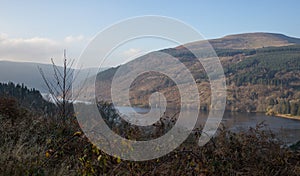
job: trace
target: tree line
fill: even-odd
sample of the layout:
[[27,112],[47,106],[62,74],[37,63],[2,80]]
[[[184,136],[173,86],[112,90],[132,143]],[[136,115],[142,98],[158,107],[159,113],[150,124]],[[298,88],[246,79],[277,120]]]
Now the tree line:
[[24,108],[47,114],[47,113],[51,113],[55,112],[56,106],[48,101],[44,100],[40,92],[37,90],[33,88],[29,88],[23,84],[14,84],[13,82],[10,82],[6,83],[0,83],[0,98],[4,100],[8,98],[13,101],[12,99],[16,99],[14,101],[18,102],[19,105]]

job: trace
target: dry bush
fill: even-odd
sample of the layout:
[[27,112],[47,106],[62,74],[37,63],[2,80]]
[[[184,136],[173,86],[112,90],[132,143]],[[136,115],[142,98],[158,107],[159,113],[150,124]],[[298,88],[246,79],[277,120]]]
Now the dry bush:
[[19,105],[16,99],[11,97],[0,97],[0,114],[5,118],[10,119],[12,125],[14,125],[15,120],[22,115],[22,110]]
[[[169,154],[158,159],[142,162],[122,161],[120,158],[107,155],[95,146],[91,144],[81,131],[75,117],[71,117],[62,123],[54,118],[46,118],[30,113],[18,117],[14,124],[10,123],[10,119],[5,117],[1,116],[0,159],[0,175],[296,175],[300,173],[300,155],[298,151],[292,150],[281,145],[280,141],[276,140],[271,132],[262,129],[262,124],[246,132],[234,133],[222,128],[218,134],[208,143],[202,147],[197,146],[197,139],[202,130],[198,130],[194,133],[179,147],[174,151]],[[157,137],[163,134],[157,134]],[[130,127],[127,132],[131,130]]]

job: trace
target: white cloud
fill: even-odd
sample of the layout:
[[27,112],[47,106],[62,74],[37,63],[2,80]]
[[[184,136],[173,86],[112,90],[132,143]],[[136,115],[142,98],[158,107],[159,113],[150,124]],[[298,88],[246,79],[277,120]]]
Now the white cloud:
[[29,62],[35,62],[48,63],[50,62],[50,58],[54,58],[59,65],[63,54],[63,49],[67,49],[69,54],[68,55],[72,58],[77,58],[82,49],[86,42],[84,36],[80,35],[75,37],[71,36],[66,37],[64,40],[59,41],[47,38],[38,37],[26,38],[12,38],[8,36],[8,35],[4,33],[0,33],[0,60],[20,61]]
[[56,53],[60,50],[62,50],[61,46],[59,43],[55,41],[50,39],[37,37],[25,39],[23,38],[11,38],[6,34],[1,34],[0,37],[0,59],[3,60],[7,60],[28,61],[32,61],[37,59],[41,61],[44,61],[49,60],[49,57],[52,57],[54,53]]
[[[63,51],[65,49],[67,49],[67,58],[78,59],[82,51],[88,42],[91,39],[82,35],[74,36],[68,36],[59,40],[55,40],[48,38],[43,37],[21,38],[13,38],[6,34],[0,33],[0,60],[18,61],[27,62],[50,63],[50,59],[53,58],[58,65],[62,65]],[[107,65],[112,66],[118,65],[129,61],[145,53],[141,49],[133,47],[124,47],[118,49],[112,57]],[[95,67],[94,60],[84,61],[84,67]],[[96,52],[101,52],[101,50],[97,49]]]
[[4,33],[0,33],[0,40],[4,40],[4,39],[8,38],[8,35]]
[[141,49],[135,48],[130,48],[130,49],[123,52],[124,56],[128,58],[128,57],[132,57],[138,55],[141,51]]
[[70,35],[72,36],[68,36],[63,40],[67,43],[76,42],[80,41],[78,42],[85,40],[85,37],[82,35],[74,36]]

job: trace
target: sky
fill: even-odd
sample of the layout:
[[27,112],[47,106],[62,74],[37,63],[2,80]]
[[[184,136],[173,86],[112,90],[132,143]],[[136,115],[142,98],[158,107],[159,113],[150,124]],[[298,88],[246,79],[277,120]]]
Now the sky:
[[[208,0],[204,1],[198,0],[191,1],[141,0],[80,1],[72,0],[59,1],[54,0],[48,1],[28,0],[24,1],[8,0],[0,0],[0,60],[4,60],[30,62],[49,63],[52,57],[58,64],[62,63],[63,49],[67,49],[69,58],[77,59],[93,37],[98,33],[109,26],[123,20],[137,16],[150,15],[166,16],[180,20],[193,27],[207,39],[218,38],[226,35],[249,32],[266,32],[281,33],[290,36],[300,38],[300,26],[299,13],[300,1],[294,0],[277,1],[275,0],[259,0],[246,1],[238,0],[226,1]],[[150,40],[146,40],[129,44],[129,45],[118,50],[107,66],[114,66],[123,63],[122,57],[130,58],[142,52],[172,46],[172,43],[157,41],[156,47],[145,44]],[[86,63],[88,67],[96,66],[92,63]],[[144,41],[145,45],[141,45]]]

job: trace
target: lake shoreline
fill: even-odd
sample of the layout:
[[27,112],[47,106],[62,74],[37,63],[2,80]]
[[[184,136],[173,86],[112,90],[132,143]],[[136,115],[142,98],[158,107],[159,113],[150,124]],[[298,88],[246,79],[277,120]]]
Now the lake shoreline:
[[292,116],[289,114],[276,114],[273,116],[278,117],[290,119],[299,120],[300,122],[300,116]]

